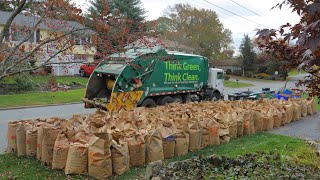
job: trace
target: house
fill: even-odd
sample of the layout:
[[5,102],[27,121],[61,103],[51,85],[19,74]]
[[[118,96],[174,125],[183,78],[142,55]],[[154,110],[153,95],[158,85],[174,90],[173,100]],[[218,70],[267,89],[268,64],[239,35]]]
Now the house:
[[215,62],[214,60],[212,64],[215,68],[224,69],[222,70],[227,71],[229,69],[232,71],[230,72],[241,71],[242,71],[242,64],[243,64],[241,60],[215,60]]
[[[26,47],[35,47],[42,40],[46,39],[50,37],[54,34],[62,34],[78,28],[83,28],[85,27],[76,22],[69,21],[65,21],[53,19],[46,19],[40,23],[37,29],[34,28],[36,23],[39,21],[39,17],[33,16],[27,16],[23,14],[18,14],[15,18],[10,29],[9,35],[6,37],[6,41],[13,47],[18,43],[26,39],[26,35],[31,37],[24,43]],[[74,75],[79,74],[79,67],[84,63],[93,62],[94,58],[94,54],[96,53],[96,48],[92,47],[85,47],[86,44],[91,41],[91,37],[94,32],[92,31],[86,30],[82,32],[81,30],[82,34],[73,34],[71,38],[74,43],[72,47],[67,53],[60,53],[52,59],[50,61],[47,66],[50,66],[52,69],[52,73],[59,76],[66,75]],[[60,47],[53,43],[49,44],[42,46],[42,54],[36,54],[33,58],[34,64],[39,65],[44,64],[44,61],[50,57],[54,54],[58,52]],[[5,24],[11,15],[11,12],[0,11],[0,32],[1,32]],[[28,51],[33,50],[30,48]]]
[[132,43],[125,47],[125,49],[138,48],[145,47],[143,48],[155,46],[159,46],[169,51],[184,52],[182,53],[193,54],[194,52],[194,50],[192,48],[174,41],[163,39],[156,38],[152,37],[144,37]]

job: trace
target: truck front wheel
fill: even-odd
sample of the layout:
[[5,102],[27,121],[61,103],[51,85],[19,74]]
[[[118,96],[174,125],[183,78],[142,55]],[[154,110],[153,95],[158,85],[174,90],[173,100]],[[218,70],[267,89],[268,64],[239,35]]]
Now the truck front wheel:
[[215,92],[215,93],[212,94],[212,99],[210,100],[214,101],[218,101],[220,98],[220,94]]
[[174,101],[174,99],[172,97],[168,96],[163,96],[165,97],[161,97],[159,101],[159,105],[165,105],[171,103],[175,102]]
[[150,98],[146,98],[141,104],[142,107],[146,107],[151,108],[152,107],[156,107],[156,104],[154,100]]

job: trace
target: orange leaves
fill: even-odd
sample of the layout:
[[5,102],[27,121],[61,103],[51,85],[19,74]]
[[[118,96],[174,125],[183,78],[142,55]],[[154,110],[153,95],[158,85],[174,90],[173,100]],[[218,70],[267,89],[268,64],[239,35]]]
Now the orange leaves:
[[320,57],[320,49],[318,48],[319,49],[315,51],[314,54],[315,57]]
[[25,47],[26,47],[24,43],[23,45],[21,45],[19,49],[21,53],[22,52],[25,52]]

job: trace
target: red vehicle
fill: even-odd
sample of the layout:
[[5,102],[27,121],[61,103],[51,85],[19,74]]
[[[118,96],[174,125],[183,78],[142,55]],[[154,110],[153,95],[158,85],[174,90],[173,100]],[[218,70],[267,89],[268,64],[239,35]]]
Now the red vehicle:
[[92,72],[93,72],[95,68],[98,64],[96,63],[87,63],[89,64],[84,64],[80,66],[80,68],[79,72],[81,77],[83,77],[90,76]]

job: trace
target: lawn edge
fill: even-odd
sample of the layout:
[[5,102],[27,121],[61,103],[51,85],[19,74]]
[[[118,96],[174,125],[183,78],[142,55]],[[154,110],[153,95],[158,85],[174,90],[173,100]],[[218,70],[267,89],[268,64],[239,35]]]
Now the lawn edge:
[[67,105],[78,104],[82,104],[81,101],[79,101],[77,102],[60,103],[50,104],[42,105],[38,105],[22,106],[15,106],[3,108],[0,108],[0,111],[5,110],[23,109],[32,108],[43,107],[54,106]]

